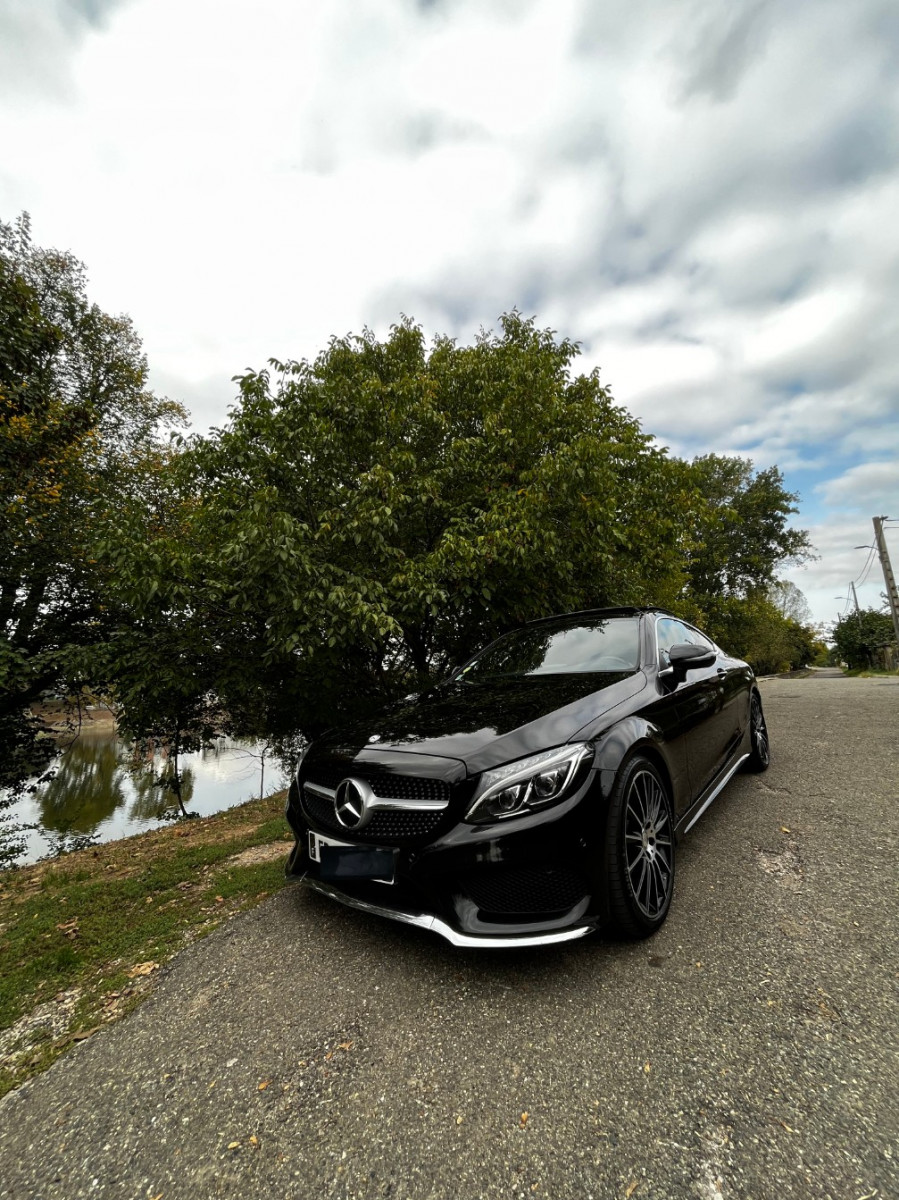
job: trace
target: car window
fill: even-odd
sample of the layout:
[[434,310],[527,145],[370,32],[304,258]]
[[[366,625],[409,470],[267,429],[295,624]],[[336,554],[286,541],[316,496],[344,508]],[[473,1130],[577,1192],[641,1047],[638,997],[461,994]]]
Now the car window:
[[699,645],[707,649],[717,653],[717,648],[714,643],[698,630],[691,626],[685,626],[688,634],[688,640],[690,644]]
[[687,641],[687,627],[680,621],[674,618],[664,617],[657,620],[656,631],[659,655],[660,668],[665,669],[669,664],[669,657],[668,652],[673,645]]
[[670,665],[669,652],[673,645],[685,643],[702,646],[707,649],[715,651],[715,647],[713,643],[696,629],[677,619],[668,617],[662,617],[657,621],[656,630],[659,655],[660,669],[665,669]]
[[473,679],[491,676],[527,676],[635,671],[639,664],[639,621],[635,616],[600,620],[585,620],[576,624],[559,625],[549,622],[523,628],[508,635],[489,647],[465,669],[464,679]]

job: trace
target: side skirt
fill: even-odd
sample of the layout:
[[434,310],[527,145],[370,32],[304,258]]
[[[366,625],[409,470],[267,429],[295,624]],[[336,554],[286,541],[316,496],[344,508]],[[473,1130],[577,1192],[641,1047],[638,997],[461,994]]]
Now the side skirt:
[[725,772],[704,796],[699,799],[696,803],[684,816],[675,828],[678,836],[685,834],[691,829],[749,757],[749,753],[744,753],[727,768]]

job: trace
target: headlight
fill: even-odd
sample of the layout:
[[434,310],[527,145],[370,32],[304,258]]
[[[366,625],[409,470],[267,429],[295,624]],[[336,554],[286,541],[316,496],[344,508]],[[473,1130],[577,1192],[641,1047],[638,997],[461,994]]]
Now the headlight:
[[465,820],[478,823],[499,820],[542,808],[563,799],[569,790],[579,767],[592,752],[588,744],[576,744],[549,750],[483,773]]

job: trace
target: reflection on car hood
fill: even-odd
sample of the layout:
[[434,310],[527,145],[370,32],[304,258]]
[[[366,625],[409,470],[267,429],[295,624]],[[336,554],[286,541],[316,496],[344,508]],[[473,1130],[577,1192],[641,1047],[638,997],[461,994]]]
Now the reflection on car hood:
[[482,681],[460,681],[438,688],[373,719],[339,730],[316,743],[317,753],[353,757],[364,749],[369,762],[378,751],[404,751],[464,761],[470,774],[566,742],[587,724],[640,691],[646,682],[642,672],[616,673],[487,678]]

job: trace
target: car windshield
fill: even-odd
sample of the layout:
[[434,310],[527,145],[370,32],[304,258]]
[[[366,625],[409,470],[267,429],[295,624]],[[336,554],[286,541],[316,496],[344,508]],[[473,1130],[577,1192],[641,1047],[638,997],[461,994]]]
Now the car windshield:
[[534,676],[610,672],[631,672],[637,669],[639,661],[638,617],[615,617],[603,619],[586,619],[574,624],[559,624],[548,622],[526,627],[507,635],[477,657],[462,673],[465,680],[502,676]]

